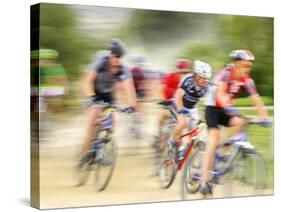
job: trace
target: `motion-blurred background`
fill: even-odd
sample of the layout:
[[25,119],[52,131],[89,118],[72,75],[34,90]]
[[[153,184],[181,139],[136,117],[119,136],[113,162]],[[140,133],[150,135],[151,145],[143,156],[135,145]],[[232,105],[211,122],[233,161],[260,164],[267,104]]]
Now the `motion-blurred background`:
[[[253,52],[256,58],[253,69],[251,74],[256,83],[258,90],[266,104],[270,115],[273,116],[273,73],[274,69],[273,32],[273,18],[179,12],[118,8],[71,5],[49,4],[42,3],[39,7],[31,7],[31,26],[36,26],[38,10],[40,9],[40,28],[32,28],[32,35],[40,32],[40,49],[54,49],[59,55],[55,62],[61,66],[57,69],[58,77],[50,76],[41,76],[44,83],[56,86],[65,86],[67,92],[50,102],[51,108],[42,117],[46,116],[46,120],[43,124],[42,141],[42,150],[40,166],[41,178],[41,194],[42,206],[49,207],[59,207],[121,203],[144,202],[179,199],[178,188],[177,184],[169,190],[163,192],[157,185],[157,179],[149,178],[151,165],[149,143],[154,132],[157,115],[157,108],[154,103],[148,102],[156,96],[153,84],[148,87],[151,91],[147,97],[148,101],[144,103],[144,115],[143,138],[137,156],[128,155],[127,146],[134,148],[134,143],[127,137],[122,128],[124,124],[120,124],[121,130],[117,130],[119,145],[121,147],[119,167],[117,166],[111,182],[107,190],[102,193],[95,194],[90,187],[74,188],[72,184],[71,172],[75,157],[84,134],[84,117],[81,99],[81,87],[84,68],[90,62],[97,51],[104,49],[109,39],[116,37],[124,41],[128,47],[128,51],[123,61],[130,66],[130,57],[134,55],[140,55],[144,57],[147,74],[157,82],[162,74],[175,69],[175,62],[177,58],[198,59],[208,62],[215,72],[229,62],[228,53],[235,49],[248,49]],[[267,193],[273,193],[273,127],[269,129],[254,127],[250,130],[251,141],[266,159],[268,167]],[[235,103],[245,115],[256,115],[244,93]],[[128,174],[128,170],[133,168],[138,171]],[[31,46],[31,50],[36,50],[36,46]],[[120,116],[120,121],[127,118]]]

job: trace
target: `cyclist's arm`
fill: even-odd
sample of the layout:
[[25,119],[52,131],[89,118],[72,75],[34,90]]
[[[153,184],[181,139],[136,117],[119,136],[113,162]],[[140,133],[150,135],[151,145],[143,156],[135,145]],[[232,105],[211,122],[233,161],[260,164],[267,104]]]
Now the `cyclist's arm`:
[[94,86],[94,82],[96,78],[96,71],[94,70],[87,70],[85,80],[85,88],[86,96],[91,96],[95,95]]
[[261,118],[266,118],[268,116],[267,111],[265,108],[264,103],[259,94],[257,91],[255,83],[253,79],[249,78],[247,78],[246,80],[245,78],[245,83],[244,87],[250,96],[251,99],[256,108],[256,110],[258,114]]
[[175,101],[177,109],[178,110],[182,109],[184,107],[183,102],[183,97],[185,93],[185,92],[182,88],[178,88],[176,91],[175,96]]
[[168,80],[167,79],[168,75],[165,75],[161,80],[160,78],[160,82],[157,88],[157,92],[159,100],[163,100],[163,102],[166,98],[165,97],[165,92],[168,82],[167,82]]
[[256,93],[251,95],[250,96],[250,97],[252,101],[256,108],[256,110],[258,114],[261,118],[267,118],[268,116],[268,114],[263,101],[258,93]]
[[227,88],[227,84],[223,81],[219,81],[217,84],[216,96],[217,100],[221,106],[221,107],[225,108],[231,106],[230,103],[231,102],[229,98],[226,93]]
[[158,95],[158,98],[161,100],[165,100],[165,94],[164,96],[165,92],[166,85],[161,83],[160,83],[158,87],[158,93],[157,91]]
[[127,79],[120,81],[120,85],[121,87],[128,99],[128,103],[130,106],[135,108],[136,106],[136,93],[134,85],[133,80],[132,78],[127,78]]

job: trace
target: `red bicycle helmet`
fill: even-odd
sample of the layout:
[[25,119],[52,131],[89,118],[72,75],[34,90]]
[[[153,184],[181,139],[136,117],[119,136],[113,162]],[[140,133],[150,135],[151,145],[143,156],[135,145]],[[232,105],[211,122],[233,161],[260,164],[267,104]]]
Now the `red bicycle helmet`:
[[179,59],[178,61],[177,59],[176,67],[179,69],[184,69],[191,68],[192,64],[193,63],[189,60],[185,59]]

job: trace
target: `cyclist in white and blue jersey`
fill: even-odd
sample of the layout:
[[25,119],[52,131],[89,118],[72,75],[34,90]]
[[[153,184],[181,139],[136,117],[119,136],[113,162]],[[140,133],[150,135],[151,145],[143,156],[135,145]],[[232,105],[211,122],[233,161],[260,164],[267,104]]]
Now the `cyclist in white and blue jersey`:
[[[169,144],[173,145],[178,133],[179,135],[184,127],[189,127],[187,123],[190,123],[190,116],[194,119],[199,120],[199,113],[196,105],[200,99],[202,97],[208,92],[209,88],[209,83],[208,81],[212,74],[212,70],[209,64],[198,60],[193,62],[193,72],[185,75],[180,82],[177,90],[175,94],[174,107],[177,114],[177,123],[174,128],[168,141]],[[179,152],[181,158],[183,152]],[[185,116],[190,113],[189,117]]]

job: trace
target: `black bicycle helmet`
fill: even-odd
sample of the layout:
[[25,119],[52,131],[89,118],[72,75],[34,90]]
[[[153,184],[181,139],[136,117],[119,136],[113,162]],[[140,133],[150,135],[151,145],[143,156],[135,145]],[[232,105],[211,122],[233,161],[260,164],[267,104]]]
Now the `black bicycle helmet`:
[[126,44],[124,43],[119,39],[115,38],[115,39],[110,40],[108,47],[108,50],[110,50],[112,54],[116,55],[117,57],[121,57],[125,54],[126,50]]

